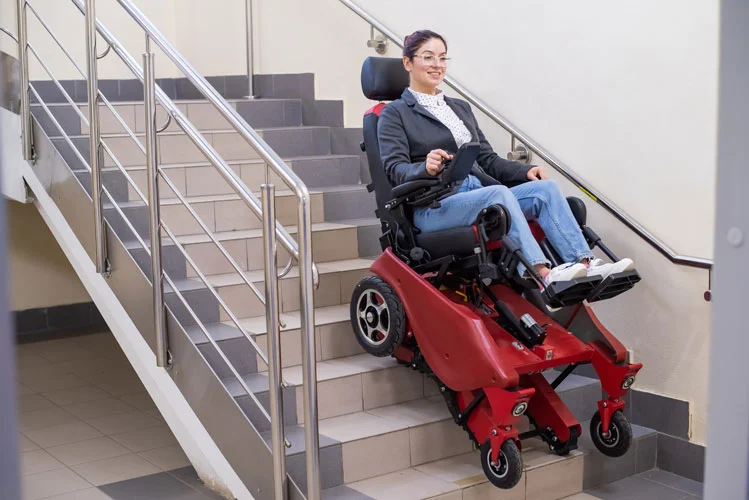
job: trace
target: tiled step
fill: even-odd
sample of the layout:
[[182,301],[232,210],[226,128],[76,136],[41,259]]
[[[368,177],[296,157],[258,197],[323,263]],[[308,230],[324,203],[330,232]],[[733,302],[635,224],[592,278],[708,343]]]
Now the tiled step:
[[[354,287],[363,278],[370,275],[371,260],[361,259],[350,259],[327,263],[323,262],[318,264],[319,286],[314,292],[314,303],[316,307],[324,307],[348,304]],[[265,310],[263,305],[238,274],[233,273],[209,276],[211,283],[228,306],[237,317],[244,318],[263,315]],[[299,310],[299,290],[298,267],[294,266],[279,282],[280,309],[282,313],[290,313]],[[264,290],[264,270],[257,270],[246,273],[248,277],[260,290]],[[222,315],[222,321],[229,320],[228,316]]]
[[[236,195],[213,195],[205,196],[188,197],[187,201],[211,232],[223,232],[238,231],[262,228],[262,220]],[[205,235],[204,231],[186,207],[176,198],[161,200],[160,209],[161,219],[176,236]],[[142,237],[148,236],[148,207],[141,201],[133,201],[118,204],[131,223]],[[284,225],[294,225],[297,221],[297,198],[289,191],[276,191],[276,211],[278,220]],[[313,223],[323,223],[323,193],[311,192],[311,219]],[[261,194],[254,193],[259,198]]]
[[[357,242],[357,226],[334,223],[312,223],[312,239],[313,259],[315,263],[329,262],[359,257]],[[262,245],[262,229],[220,232],[213,234],[221,242],[228,252],[244,270],[264,269],[264,261]],[[206,235],[191,235],[179,237],[179,242],[183,244],[202,272],[208,275],[234,272],[232,267]],[[278,262],[281,267],[290,259],[287,251],[279,243],[278,254]],[[296,226],[286,226],[286,230],[296,239]],[[188,271],[188,276],[197,276],[191,267]]]
[[357,227],[357,236],[359,255],[367,258],[379,256],[383,252],[378,238],[382,235],[381,222],[373,215],[369,217],[355,219],[351,218],[338,220],[335,222]]
[[[311,156],[331,155],[330,127],[300,126],[256,129],[256,131],[277,154],[282,157]],[[159,161],[164,164],[206,162],[206,158],[188,136],[180,131],[166,132],[160,133],[157,140]],[[202,131],[203,136],[225,161],[236,160],[247,161],[260,158],[259,154],[234,130]],[[137,166],[145,164],[145,155],[132,138],[125,134],[110,134],[103,137],[103,141],[114,154],[122,166]],[[79,160],[60,137],[52,140],[57,145],[65,145],[60,148],[64,158],[74,170],[83,168]],[[84,158],[88,158],[88,136],[74,136],[70,138]],[[116,166],[108,154],[104,154],[103,167]],[[139,141],[143,142],[143,134],[138,134]]]
[[[300,99],[268,99],[245,100],[233,99],[228,101],[248,123],[252,128],[302,126],[302,103]],[[210,102],[204,100],[188,101],[174,101],[177,106],[199,130],[231,130],[231,126]],[[47,105],[55,118],[69,135],[88,134],[88,127],[68,103]],[[144,133],[146,121],[143,102],[111,103],[114,108],[128,127],[136,133]],[[106,105],[100,104],[100,129],[102,134],[118,134],[126,132],[122,125],[112,111]],[[40,105],[34,104],[32,110],[46,132],[53,136],[60,136],[59,132]],[[161,105],[157,104],[157,123],[160,128],[166,123],[166,113]],[[181,130],[173,120],[166,130],[171,131]],[[88,119],[88,106],[84,104],[79,107],[84,116]]]
[[[287,165],[296,173],[309,189],[314,189],[342,185],[355,185],[359,183],[359,161],[354,155],[325,155],[321,156],[291,157],[283,158]],[[184,196],[203,196],[235,193],[215,167],[205,161],[196,163],[166,164],[160,166],[171,181]],[[266,180],[266,163],[259,159],[244,161],[234,160],[227,162],[250,189],[257,190]],[[147,175],[145,166],[127,167],[128,174],[145,195],[147,187]],[[286,189],[286,185],[276,174],[270,171],[268,181],[275,185],[277,190]],[[160,195],[162,199],[175,197],[171,189],[164,183],[160,181]],[[129,200],[138,199],[134,189],[129,187]]]
[[[348,303],[342,305],[315,308],[315,318],[318,360],[325,360],[361,354],[362,350],[353,335],[350,324]],[[208,331],[229,359],[237,368],[240,374],[256,373],[259,366],[261,371],[268,369],[243,334],[231,321],[205,325]],[[285,367],[302,364],[301,345],[301,327],[299,311],[290,313],[281,314],[281,319],[285,325],[281,327],[281,340],[282,362]],[[222,361],[200,328],[189,328],[187,332],[220,377],[224,378],[232,376],[230,371],[225,368]],[[257,343],[263,352],[267,352],[266,320],[263,315],[239,320],[242,327]]]
[[[653,466],[655,459],[655,449],[650,449],[649,443],[656,439],[655,432],[633,425],[634,438],[631,451],[623,457],[614,459],[603,456],[596,450],[581,448],[572,452],[566,457],[560,457],[549,452],[547,447],[538,439],[527,440],[523,442],[524,473],[520,483],[512,490],[499,490],[489,483],[483,473],[477,450],[402,469],[367,479],[350,482],[341,487],[324,492],[323,498],[347,498],[351,499],[368,498],[379,500],[402,499],[434,499],[451,500],[463,499],[558,500],[585,490],[593,477],[599,476],[600,464],[607,464],[610,469],[620,469],[618,476],[610,475],[606,482],[612,481],[635,474],[629,467],[629,456],[639,453],[649,460],[642,462],[642,467]],[[392,453],[380,454],[383,460],[391,460],[400,449],[393,447]],[[407,444],[414,448],[423,445],[412,440]],[[583,429],[586,433],[589,422],[582,422]],[[351,470],[358,465],[352,460]],[[377,463],[378,459],[372,456],[372,463]],[[344,468],[347,465],[344,454]]]
[[322,189],[324,199],[325,213],[324,211],[325,220],[329,222],[356,219],[365,219],[374,217],[377,206],[374,193],[369,193],[365,185],[359,184],[357,185],[343,185]]

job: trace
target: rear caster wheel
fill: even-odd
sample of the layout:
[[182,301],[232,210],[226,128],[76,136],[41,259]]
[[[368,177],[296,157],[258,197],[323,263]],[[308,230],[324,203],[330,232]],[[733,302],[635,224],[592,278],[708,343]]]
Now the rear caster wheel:
[[482,467],[487,478],[494,486],[503,489],[510,489],[517,485],[521,478],[523,469],[523,463],[521,454],[514,440],[509,439],[502,444],[497,463],[492,463],[491,454],[491,443],[488,438],[480,447],[480,451]]
[[591,421],[590,426],[591,437],[594,444],[599,451],[605,455],[611,457],[621,457],[629,450],[632,439],[632,430],[628,421],[621,411],[616,411],[612,416],[608,431],[602,430],[602,423],[600,413],[596,412]]
[[355,336],[360,344],[369,354],[380,357],[390,356],[404,339],[406,324],[405,313],[400,299],[389,284],[377,276],[370,276],[360,281],[355,288],[352,295],[350,306],[351,321]]

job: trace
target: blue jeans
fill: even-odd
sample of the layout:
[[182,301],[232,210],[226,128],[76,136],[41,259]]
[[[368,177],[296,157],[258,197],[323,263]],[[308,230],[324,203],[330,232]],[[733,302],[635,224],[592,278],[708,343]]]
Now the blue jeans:
[[[423,233],[470,225],[474,222],[481,210],[494,204],[501,204],[509,211],[511,218],[511,227],[507,235],[519,245],[523,254],[532,265],[550,264],[531,232],[526,220],[537,220],[551,244],[565,262],[578,262],[593,255],[571,210],[566,199],[555,182],[551,180],[532,181],[510,188],[500,185],[483,187],[476,177],[469,175],[455,194],[441,201],[441,207],[436,209],[428,208],[419,208],[414,211],[414,223]],[[525,268],[521,263],[518,267],[518,273],[523,276]]]

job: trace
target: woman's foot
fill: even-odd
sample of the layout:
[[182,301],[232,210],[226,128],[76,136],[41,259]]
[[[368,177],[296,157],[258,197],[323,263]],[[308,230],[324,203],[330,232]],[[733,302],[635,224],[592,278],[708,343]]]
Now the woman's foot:
[[588,274],[588,269],[583,263],[566,263],[549,270],[544,274],[542,273],[544,288],[554,282],[570,281],[576,279],[586,277]]
[[606,279],[609,275],[628,271],[634,269],[634,263],[632,259],[628,258],[625,258],[615,262],[606,263],[601,259],[594,259],[589,262],[587,270],[587,276],[592,277],[600,276],[602,279]]

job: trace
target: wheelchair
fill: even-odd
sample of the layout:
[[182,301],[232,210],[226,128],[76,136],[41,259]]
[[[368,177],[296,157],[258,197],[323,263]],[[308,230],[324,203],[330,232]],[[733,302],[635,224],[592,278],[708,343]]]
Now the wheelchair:
[[[540,437],[554,454],[566,455],[575,449],[583,428],[554,390],[579,366],[591,363],[607,396],[599,402],[590,422],[591,438],[598,450],[611,458],[624,455],[631,445],[632,429],[624,414],[624,399],[643,364],[627,362],[627,349],[598,320],[588,303],[615,297],[633,287],[641,279],[635,269],[606,277],[588,277],[539,288],[541,279],[506,233],[512,221],[501,204],[484,209],[471,226],[421,234],[411,221],[414,207],[434,206],[455,191],[456,186],[443,183],[440,178],[415,180],[392,188],[380,159],[376,124],[385,101],[397,100],[410,82],[399,58],[368,58],[363,64],[361,77],[364,96],[380,102],[364,114],[362,149],[366,151],[372,182],[367,188],[375,193],[382,230],[380,241],[383,252],[369,268],[373,274],[357,283],[349,307],[354,334],[366,352],[376,356],[393,356],[401,363],[435,380],[456,424],[462,427],[480,450],[481,465],[490,483],[507,490],[519,483],[523,471],[522,440]],[[586,207],[578,198],[567,198],[591,248],[597,247],[613,261],[619,260],[586,223]],[[533,233],[550,262],[558,266],[560,259],[537,224],[531,223]],[[522,262],[533,276],[525,280],[517,274],[517,265]],[[550,383],[543,372],[555,368],[562,372]],[[520,433],[518,424],[527,417],[530,430]],[[584,324],[578,331],[572,326]]]

